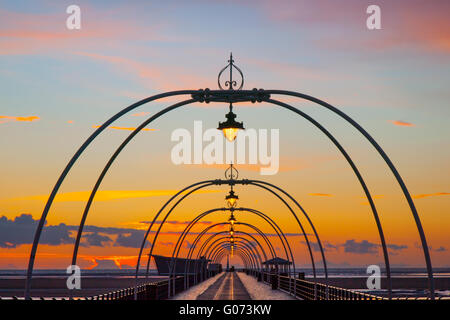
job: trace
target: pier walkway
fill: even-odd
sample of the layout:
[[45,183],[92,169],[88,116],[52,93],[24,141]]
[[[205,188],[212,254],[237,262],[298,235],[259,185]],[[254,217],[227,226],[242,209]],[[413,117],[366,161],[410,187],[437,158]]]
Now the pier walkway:
[[228,272],[220,277],[201,294],[197,298],[197,300],[251,300],[251,298],[245,287],[239,277],[235,272]]

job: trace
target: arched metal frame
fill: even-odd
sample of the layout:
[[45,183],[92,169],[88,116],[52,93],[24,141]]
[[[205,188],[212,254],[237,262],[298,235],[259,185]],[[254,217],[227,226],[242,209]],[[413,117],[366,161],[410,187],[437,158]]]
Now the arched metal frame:
[[[215,208],[204,212],[195,217],[185,228],[178,239],[173,251],[172,258],[173,259],[178,257],[180,250],[185,239],[194,225],[202,219],[208,215],[218,211],[228,210],[232,212],[237,210],[238,211],[246,211],[254,214],[260,217],[270,224],[277,233],[284,248],[286,253],[287,258],[289,259],[287,252],[286,247],[281,236],[276,228],[270,221],[271,219],[266,216],[263,213],[253,209],[245,208]],[[196,243],[201,237],[204,233],[213,227],[218,225],[229,224],[224,222],[225,223],[218,223],[208,227],[200,233],[193,243],[193,248],[195,248]],[[261,231],[254,226],[237,222],[236,224],[243,224],[255,229],[261,236],[267,238]],[[295,269],[295,264],[292,253],[290,249],[289,242],[287,244],[291,253],[291,258],[294,264],[294,271]],[[287,242],[286,236],[282,233],[285,241]],[[190,254],[188,254],[187,259],[190,259]],[[173,269],[175,269],[175,263],[173,263]],[[187,262],[185,269],[189,267]],[[191,246],[189,253],[193,250]]]
[[[235,254],[242,253],[246,259],[248,267],[248,268],[253,271],[258,269],[257,268],[253,263],[252,260],[249,256],[247,252],[244,250],[242,250],[242,247],[238,246],[237,245]],[[231,253],[230,246],[225,244],[224,244],[217,253],[215,260],[218,261],[220,255],[225,254],[229,254]]]
[[[224,245],[217,251],[214,257],[211,257],[211,260],[219,264],[222,258],[227,255],[231,255],[231,251],[230,246],[226,245]],[[251,261],[246,264],[250,265],[247,267],[253,274],[253,272],[257,272],[257,268],[251,265]],[[234,255],[236,255],[241,252],[240,249],[242,247],[236,246],[234,250],[235,250],[233,254]],[[243,250],[242,252],[245,254],[245,253]],[[246,256],[247,258],[248,260],[248,256]]]
[[[234,247],[237,253],[240,249],[244,253],[249,261],[251,266],[251,269],[256,272],[258,270],[258,266],[256,261],[256,256],[254,256],[254,253],[250,251],[244,246],[243,246],[238,245]],[[211,260],[216,260],[219,255],[226,250],[230,255],[231,253],[231,245],[227,243],[224,243],[217,246],[217,250],[215,250],[214,254],[211,255]]]
[[[173,96],[191,94],[192,99],[183,102],[161,110],[149,119],[147,124],[158,118],[166,113],[179,107],[194,102],[225,102],[229,103],[248,102],[268,102],[282,107],[292,111],[301,116],[305,115],[300,110],[285,103],[275,100],[270,99],[271,94],[280,95],[291,96],[310,101],[322,106],[333,112],[348,122],[364,136],[381,156],[388,166],[396,179],[407,201],[414,219],[420,238],[426,264],[429,283],[430,298],[434,300],[434,284],[431,260],[426,239],[420,219],[411,196],[403,180],[390,159],[378,144],[360,125],[347,115],[335,107],[317,98],[296,92],[283,90],[262,90],[264,89],[242,90],[238,91],[232,90],[217,90],[202,89],[198,90],[187,90],[168,92],[153,96],[142,100],[124,109],[112,117],[99,127],[81,146],[68,163],[58,179],[51,193],[44,209],[36,231],[31,250],[27,272],[25,291],[25,298],[30,299],[31,280],[33,271],[35,258],[40,238],[49,210],[60,187],[65,178],[74,164],[83,152],[96,137],[113,122],[132,110],[146,103],[166,97]],[[375,206],[373,202],[368,189],[363,187],[372,209],[375,216]],[[389,267],[389,263],[386,264],[386,256],[387,251],[384,236],[381,240],[385,257],[386,271]],[[377,226],[381,225],[378,218],[375,218]],[[358,177],[361,183],[362,179],[359,175]],[[93,191],[92,198],[95,194]]]
[[[274,257],[276,256],[275,250],[271,242],[270,241],[260,230],[253,226],[249,224],[243,223],[239,223],[240,225],[244,225],[249,227],[256,231],[264,240],[264,241],[269,249],[271,255]],[[229,234],[228,233],[228,231],[221,231],[214,233],[207,238],[207,239],[202,245],[197,253],[196,258],[197,259],[201,258],[201,256],[207,244],[215,237],[219,235]],[[253,239],[252,235],[242,231],[237,230],[236,229],[235,234],[243,234],[249,236]],[[175,262],[178,257],[179,256],[175,256]]]
[[[224,249],[220,250],[214,260],[215,263],[221,263],[221,262],[225,256],[229,255],[230,253],[226,248],[222,248]],[[241,258],[242,261],[245,269],[251,269],[251,267],[246,259],[242,256],[240,250],[239,252],[239,248],[236,248],[235,255]]]
[[[288,256],[286,246],[289,250],[294,269],[295,271],[295,262],[290,245],[284,233],[281,229],[276,223],[276,222],[272,220],[267,216],[257,210],[254,212],[249,211],[249,208],[245,208],[250,212],[260,216],[262,218],[268,223],[270,224],[277,234],[283,246],[286,256]],[[188,269],[190,265],[190,260],[192,255],[194,251],[197,246],[197,244],[200,240],[209,230],[218,225],[222,225],[229,224],[226,222],[221,222],[207,227],[199,233],[193,242],[189,249],[189,251],[186,257],[189,260],[185,267],[185,288],[188,288],[189,286],[188,278],[186,277]]]
[[[255,209],[247,208],[235,208],[235,211],[245,211],[257,215],[266,221],[275,231],[279,237],[286,255],[288,258],[287,248],[290,254],[293,265],[293,269],[296,269],[295,265],[295,261],[289,242],[281,228],[271,218],[260,211]],[[213,225],[209,226],[199,233],[189,249],[188,255],[187,256],[188,262],[185,267],[185,276],[187,275],[187,271],[190,264],[189,261],[198,243],[205,233],[209,231],[212,228],[217,225],[227,224],[229,223],[220,223]],[[185,285],[188,287],[188,284]]]
[[[169,279],[173,279],[173,291],[175,287],[175,278],[173,273],[176,269],[176,265],[181,245],[183,241],[181,241],[179,246],[176,245],[173,251],[172,256],[172,261],[169,274]],[[238,223],[241,225],[245,225],[255,230],[258,234],[262,236],[269,249],[271,253],[273,258],[276,256],[273,246],[268,238],[256,227],[249,224],[243,223]],[[247,236],[251,238],[259,245],[263,253],[265,259],[268,260],[264,250],[262,246],[256,238],[252,235],[246,232],[236,230],[235,233],[238,234],[242,234]],[[228,233],[228,231],[222,231],[212,235],[205,243],[208,243],[210,239],[214,238],[215,236],[223,234]],[[197,255],[197,259],[200,259],[199,255],[201,255],[203,251],[199,251]],[[169,283],[169,293],[170,291],[170,281]],[[196,264],[194,269],[198,268]],[[239,237],[233,237],[237,239],[241,237]],[[179,239],[182,237],[180,235]],[[176,256],[174,255],[176,251]],[[205,254],[206,256],[207,250]]]
[[[225,252],[224,250],[218,250],[218,251],[214,257],[211,257],[211,262],[215,262],[217,261],[217,257],[222,253],[226,253]],[[225,243],[222,247],[222,249],[229,249],[232,247],[230,246],[226,246],[226,244]],[[233,253],[236,253],[238,251],[239,247],[240,246],[235,246],[235,252]],[[228,250],[228,254],[231,254],[231,250]],[[252,268],[253,270],[253,267]]]
[[[248,251],[250,256],[254,261],[255,265],[257,269],[262,270],[262,262],[263,262],[259,252],[256,248],[256,246],[251,245],[251,241],[245,238],[241,237],[239,237],[236,243],[242,245],[242,249],[243,248]],[[211,243],[211,253],[212,255],[216,251],[219,246],[223,244],[229,246],[230,246],[229,241],[226,236],[222,238],[218,238]]]
[[[281,196],[272,190],[257,183],[254,183],[253,180],[247,179],[241,180],[232,180],[232,184],[250,184],[266,190],[270,192],[283,202],[283,204],[287,207],[294,217],[299,225],[306,242],[308,244],[307,248],[311,259],[311,263],[313,271],[314,281],[316,281],[316,273],[315,264],[313,256],[313,251],[309,243],[308,236],[305,230],[295,212]],[[165,216],[159,226],[151,243],[151,247],[149,255],[149,260],[152,254],[156,240],[166,220],[175,207],[183,200],[195,191],[208,186],[215,185],[230,184],[230,180],[215,179],[217,180],[206,180],[195,184],[196,188],[188,192],[179,200],[175,204]],[[151,229],[162,211],[175,197],[189,189],[188,186],[167,201],[155,216],[146,233],[142,242],[137,264],[136,269],[136,276],[137,278],[140,264],[141,255]],[[324,262],[325,277],[328,278],[328,274],[326,264],[325,254],[316,230],[311,220],[307,215],[305,210],[295,200],[295,202],[301,210],[304,215],[308,217],[308,221],[314,231],[316,239],[317,239]],[[148,260],[146,273],[148,276],[149,266],[149,262]],[[288,194],[284,189],[282,193]],[[288,196],[292,199],[295,199],[291,196]],[[225,207],[223,210],[227,210]]]
[[[196,183],[190,186],[197,186],[193,189],[184,194],[182,198],[175,203],[164,217],[160,224],[150,245],[150,253],[148,254],[148,258],[146,272],[146,277],[148,276],[151,257],[160,232],[165,222],[173,210],[186,198],[197,190],[213,185],[220,185],[233,183],[252,184],[271,192],[273,194],[285,204],[295,218],[299,226],[306,241],[311,260],[313,270],[314,282],[316,282],[316,278],[315,265],[313,257],[313,253],[310,245],[309,244],[308,236],[296,214],[286,201],[274,191],[258,184],[253,184],[252,180],[247,179],[241,180],[225,180],[218,179],[214,180],[207,180]],[[148,229],[143,239],[138,257],[138,262],[136,265],[135,284],[137,287],[138,281],[138,276],[141,256],[148,236],[152,227],[165,207],[179,195],[187,191],[191,187],[189,186],[180,191],[165,203],[155,216]],[[320,239],[312,222],[308,216],[308,220],[316,234],[316,238],[319,243]],[[328,275],[326,267],[326,260],[324,260],[325,276],[327,277]],[[296,204],[301,208],[302,212],[307,216],[306,211],[295,201]],[[325,257],[321,243],[320,247],[323,259]],[[220,210],[227,210],[227,208],[223,208]],[[294,199],[291,195],[290,198]],[[287,194],[284,190],[283,192]]]
[[[204,250],[206,256],[208,252],[208,250],[207,244],[213,239],[218,236],[227,234],[229,232],[225,231],[221,231],[211,235],[205,242],[205,246],[201,248],[201,249],[197,254],[197,260],[202,254]],[[235,233],[238,234],[244,235],[249,237],[257,243],[258,243],[259,247],[263,249],[263,247],[259,241],[251,234],[247,232],[243,231],[236,230]],[[267,245],[269,249],[270,253],[273,259],[276,256],[274,248],[272,244],[268,239],[263,237],[265,242]],[[264,251],[263,256],[264,254],[264,259],[267,259],[267,256]],[[248,224],[247,224],[247,226],[252,226]],[[262,234],[258,232],[260,235]],[[237,240],[237,237],[233,237],[236,238]]]

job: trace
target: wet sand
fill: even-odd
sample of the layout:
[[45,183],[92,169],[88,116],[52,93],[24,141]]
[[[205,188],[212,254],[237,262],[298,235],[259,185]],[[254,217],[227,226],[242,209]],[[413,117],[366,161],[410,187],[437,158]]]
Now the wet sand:
[[[133,277],[100,277],[90,276],[81,279],[81,290],[72,290],[73,297],[83,297],[96,295],[131,287],[135,285],[135,281]],[[32,297],[66,297],[70,295],[66,285],[66,278],[58,277],[37,277],[32,279]],[[6,279],[0,279],[0,297],[10,297],[14,296],[19,297],[24,297],[25,279],[23,278],[8,278]],[[145,278],[139,279],[140,284],[157,281],[164,279],[166,277],[158,276],[153,276],[146,280]]]

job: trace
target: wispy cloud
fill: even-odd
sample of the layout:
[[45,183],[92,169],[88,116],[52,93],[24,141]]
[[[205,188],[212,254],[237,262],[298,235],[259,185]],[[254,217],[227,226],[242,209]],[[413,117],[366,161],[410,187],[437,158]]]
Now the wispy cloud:
[[[382,20],[383,28],[379,31],[383,36],[374,36],[368,37],[364,29],[365,8],[369,5],[364,1],[353,0],[345,1],[322,0],[311,2],[306,0],[292,1],[282,1],[267,0],[258,2],[258,7],[275,23],[288,25],[295,28],[314,28],[319,26],[324,30],[334,29],[333,33],[323,35],[316,43],[327,48],[342,48],[348,50],[387,50],[401,47],[422,49],[427,52],[436,53],[450,53],[450,43],[449,39],[450,29],[447,13],[450,8],[450,3],[446,1],[430,1],[408,0],[408,10],[405,10],[403,1],[383,1],[381,7],[383,12],[389,12],[389,14],[384,14]],[[347,34],[345,38],[335,36],[339,32]]]
[[[133,131],[137,128],[133,127],[124,127],[114,126],[110,126],[109,129],[120,130]],[[140,131],[156,131],[159,129],[148,128],[144,128]],[[91,127],[95,128],[99,128],[101,126],[99,125],[94,125]]]
[[413,195],[413,198],[418,199],[430,197],[437,196],[450,195],[450,193],[444,192],[436,192],[438,193],[425,194],[421,194]]
[[333,196],[332,194],[322,193],[310,193],[307,195],[314,196],[329,197]]
[[[178,190],[101,190],[96,192],[95,201],[107,201],[123,199],[138,198],[143,198],[159,196],[165,196],[177,194]],[[88,200],[91,191],[79,191],[77,192],[71,192],[61,193],[56,196],[54,202],[83,202]],[[5,200],[30,200],[47,201],[49,195],[36,195],[32,196],[28,196],[10,199]],[[218,190],[199,190],[195,193],[212,193],[219,192]]]
[[414,127],[415,125],[415,124],[399,120],[389,120],[387,121],[397,126],[410,127]]
[[26,117],[18,116],[0,116],[0,125],[1,123],[10,122],[31,122],[36,121],[40,119],[40,117],[36,116],[24,116]]

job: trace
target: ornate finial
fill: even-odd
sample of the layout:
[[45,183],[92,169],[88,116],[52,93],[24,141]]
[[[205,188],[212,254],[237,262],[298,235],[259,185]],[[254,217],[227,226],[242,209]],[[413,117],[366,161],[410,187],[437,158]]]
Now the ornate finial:
[[231,180],[236,180],[238,177],[239,172],[238,171],[233,165],[232,162],[229,167],[229,168],[226,169],[225,174],[225,178]]
[[[242,72],[239,67],[235,66],[233,58],[232,53],[230,53],[230,59],[228,60],[228,64],[219,72],[218,79],[218,85],[221,90],[237,90],[241,90],[244,84],[244,77]],[[233,68],[238,71],[241,77],[241,81],[239,87],[236,89],[234,88],[237,87],[237,83],[233,78]],[[229,80],[225,81],[224,85],[225,89],[222,85],[221,82],[221,77],[222,73],[228,68],[229,68]]]

